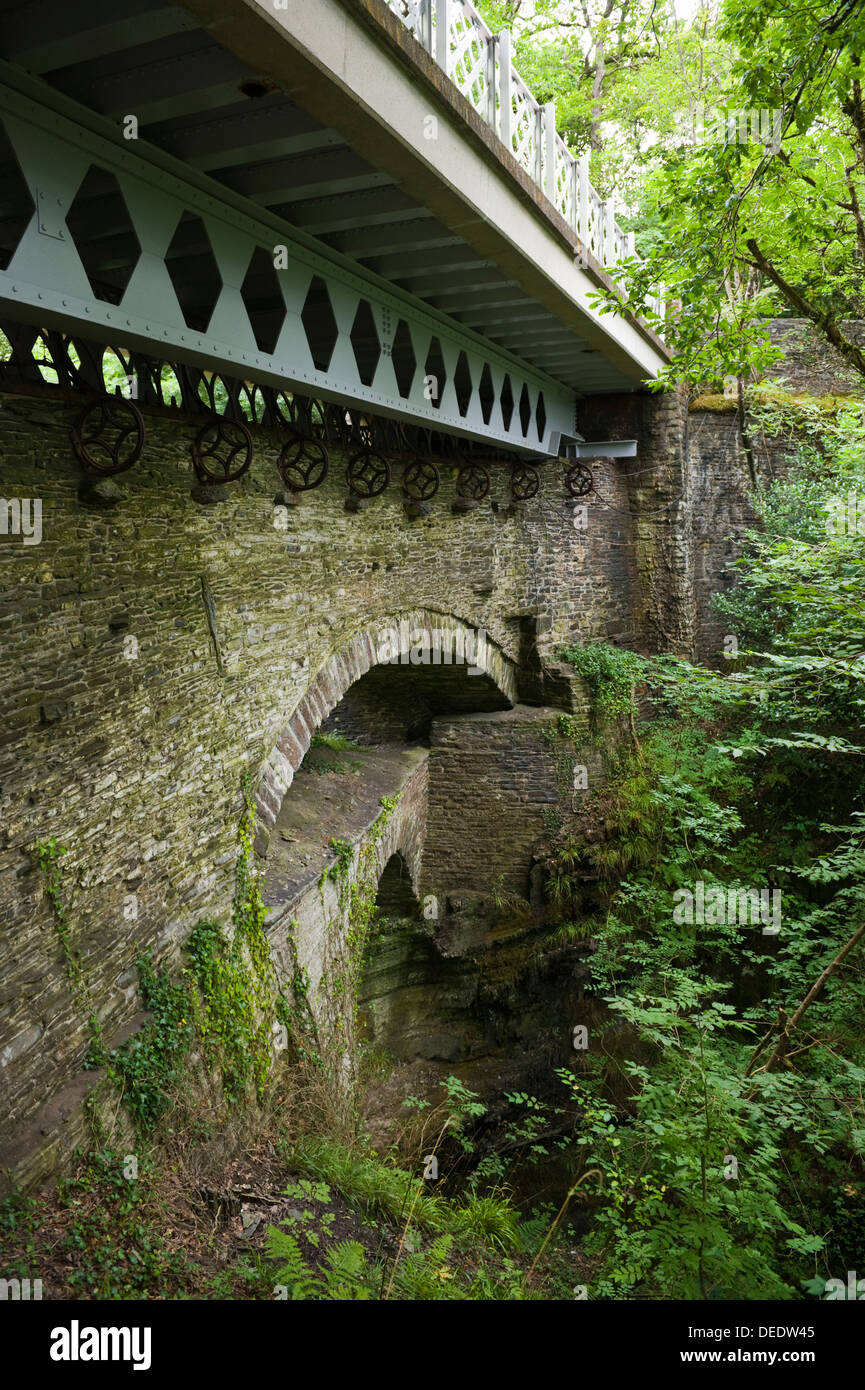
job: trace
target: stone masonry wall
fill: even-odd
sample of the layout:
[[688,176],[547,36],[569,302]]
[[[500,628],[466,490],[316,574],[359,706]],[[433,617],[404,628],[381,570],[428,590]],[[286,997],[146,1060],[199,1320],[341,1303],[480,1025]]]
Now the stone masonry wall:
[[[578,423],[587,440],[636,438],[638,455],[633,459],[609,461],[598,470],[593,502],[635,570],[631,589],[636,604],[630,618],[645,650],[663,650],[685,655],[694,649],[698,618],[692,593],[691,514],[688,507],[686,463],[684,449],[687,420],[687,401],[683,389],[660,395],[644,393],[591,398],[581,403]],[[635,646],[625,631],[619,640],[623,646]],[[666,466],[658,469],[655,460],[665,458]]]
[[487,896],[497,890],[529,898],[530,849],[535,840],[551,829],[548,819],[573,783],[573,763],[586,766],[588,786],[580,795],[595,787],[600,773],[600,755],[588,747],[570,756],[567,767],[557,769],[555,749],[549,737],[555,732],[561,711],[519,705],[508,711],[438,718],[433,722],[429,763],[430,794],[422,891],[442,897],[452,890]]
[[[111,507],[82,501],[68,431],[81,405],[6,394],[0,403],[1,495],[42,500],[42,543],[26,547],[21,536],[0,534],[0,1134],[10,1142],[80,1074],[89,1041],[86,1019],[69,986],[54,920],[34,858],[34,843],[52,836],[68,850],[62,860],[64,901],[93,1001],[109,1045],[129,1028],[139,1009],[135,960],[149,948],[158,963],[172,960],[198,918],[228,918],[244,778],[254,791],[277,742],[314,680],[359,633],[419,607],[485,630],[501,657],[525,671],[531,699],[544,700],[541,662],[554,664],[562,640],[615,639],[646,647],[663,633],[678,602],[663,586],[682,586],[664,558],[652,569],[653,531],[635,549],[628,513],[634,495],[621,466],[609,464],[602,485],[611,512],[590,499],[587,530],[577,530],[559,478],[547,471],[539,497],[512,508],[506,467],[495,468],[490,498],[469,515],[453,516],[454,480],[448,469],[430,516],[411,522],[403,510],[398,479],[362,513],[345,511],[344,460],[335,451],[326,483],[292,509],[276,507],[278,438],[255,430],[257,453],[249,475],[228,489],[229,502],[209,507],[192,499],[189,445],[201,421],[150,412],[142,460],[118,481],[126,497]],[[680,465],[680,436],[664,404],[658,426],[645,405],[638,466],[657,470],[661,492],[672,490]],[[604,438],[616,433],[600,404],[587,403]]]
[[[752,486],[745,456],[741,447],[737,411],[717,412],[702,410],[691,412],[689,436],[689,510],[691,515],[692,585],[694,600],[700,616],[695,645],[696,656],[708,664],[718,666],[723,662],[723,641],[729,626],[711,607],[712,594],[729,588],[735,581],[734,564],[742,549],[742,538],[747,529],[757,523],[748,499]],[[758,455],[758,476],[765,481],[769,476],[765,459]]]
[[[862,377],[826,339],[817,333],[808,320],[797,318],[778,318],[770,324],[770,340],[783,351],[783,359],[769,370],[767,377],[782,378],[787,388],[792,391],[804,391],[814,395],[829,394],[863,394],[865,384]],[[865,323],[858,321],[847,321],[840,326],[849,340],[861,347],[865,345]]]
[[[725,410],[693,410],[689,415],[687,485],[686,493],[690,550],[689,600],[698,616],[692,649],[699,660],[716,665],[723,664],[723,645],[729,624],[712,609],[712,595],[730,588],[736,581],[735,561],[742,551],[744,532],[759,524],[748,499],[753,486],[740,438],[736,409]],[[779,380],[789,392],[811,394],[864,395],[865,382],[806,320],[776,319],[770,326],[771,340],[783,349],[784,359],[767,373],[767,380]],[[750,428],[757,479],[762,486],[785,473],[793,453],[793,440],[769,436],[751,420]],[[852,322],[843,326],[853,342],[865,343],[865,324]]]
[[[328,984],[334,970],[344,966],[343,952],[348,935],[341,921],[339,885],[329,879],[322,885],[313,882],[268,925],[272,956],[283,979],[291,978],[295,966],[305,971],[309,981],[309,1003],[322,1035],[333,1041],[333,1028],[350,1026],[351,1018],[342,1001],[332,1010]],[[363,870],[378,879],[391,856],[399,853],[404,861],[411,884],[416,886],[420,878],[426,828],[428,785],[428,761],[425,757],[413,771],[400,791],[398,804],[377,838],[370,825],[356,840],[349,876],[351,881],[357,880],[358,864],[362,853],[367,850],[372,860]],[[336,1026],[334,1016],[341,1016],[341,1023]]]

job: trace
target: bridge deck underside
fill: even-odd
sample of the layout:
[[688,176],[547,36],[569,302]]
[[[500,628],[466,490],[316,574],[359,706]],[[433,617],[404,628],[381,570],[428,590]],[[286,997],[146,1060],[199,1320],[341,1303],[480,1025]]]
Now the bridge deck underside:
[[[121,14],[112,0],[93,0],[85,7],[68,5],[62,0],[24,0],[3,17],[0,53],[10,63],[36,75],[50,87],[122,127],[124,118],[135,115],[139,140],[160,149],[235,194],[306,233],[511,352],[573,390],[585,394],[633,389],[636,383],[473,246],[403,188],[394,172],[372,166],[353,146],[351,130],[326,126],[284,90],[218,42],[185,6],[151,0],[128,0]],[[187,293],[194,311],[196,286],[190,282]]]

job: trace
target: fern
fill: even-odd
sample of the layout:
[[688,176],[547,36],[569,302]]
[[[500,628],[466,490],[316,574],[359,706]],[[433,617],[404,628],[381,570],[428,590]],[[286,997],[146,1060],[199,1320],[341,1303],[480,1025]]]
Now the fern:
[[267,1233],[266,1244],[266,1253],[272,1258],[282,1261],[274,1276],[275,1284],[288,1286],[291,1301],[299,1301],[319,1297],[322,1286],[321,1282],[312,1272],[303,1259],[298,1242],[294,1236],[274,1226],[270,1226]]
[[335,1245],[327,1252],[323,1298],[332,1301],[355,1301],[370,1300],[375,1270],[367,1270],[367,1258],[365,1250],[358,1242],[346,1240]]
[[418,1251],[405,1256],[396,1269],[393,1281],[393,1292],[401,1299],[415,1301],[463,1300],[467,1296],[464,1289],[448,1267],[447,1261],[451,1251],[452,1238],[448,1233],[437,1237],[425,1251]]

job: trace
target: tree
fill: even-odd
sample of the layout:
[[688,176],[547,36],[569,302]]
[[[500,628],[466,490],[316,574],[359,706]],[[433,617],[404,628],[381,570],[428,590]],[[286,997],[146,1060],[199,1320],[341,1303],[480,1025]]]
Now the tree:
[[661,35],[669,35],[676,22],[669,0],[539,0],[531,7],[522,0],[487,0],[478,7],[492,30],[509,29],[515,37],[515,66],[540,102],[556,101],[557,128],[575,151],[593,153],[593,174],[603,188],[605,177],[615,172],[608,161],[600,157],[610,144],[618,153],[612,163],[619,164],[629,139],[622,140],[616,126],[623,111],[633,120],[635,107],[631,93],[642,76],[642,89],[647,97],[636,123],[652,105],[648,95],[654,85],[650,76],[667,50],[661,46]]
[[[678,142],[647,178],[641,215],[656,231],[647,261],[621,276],[623,305],[654,321],[677,357],[663,380],[699,381],[761,370],[774,356],[767,339],[767,320],[785,310],[807,317],[858,373],[865,376],[865,354],[844,329],[844,320],[862,314],[865,264],[865,110],[863,106],[861,57],[865,44],[864,0],[819,0],[813,5],[778,10],[771,0],[726,0],[717,36],[736,51],[720,105],[727,120],[698,121],[693,109],[683,114]],[[661,283],[667,287],[668,307],[663,319],[653,318],[648,302]],[[616,310],[615,297],[606,295],[605,308]]]

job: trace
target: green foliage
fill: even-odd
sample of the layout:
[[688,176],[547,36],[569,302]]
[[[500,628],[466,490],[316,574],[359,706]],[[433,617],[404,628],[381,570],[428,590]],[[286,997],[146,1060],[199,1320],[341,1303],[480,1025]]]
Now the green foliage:
[[460,1230],[462,1235],[473,1239],[479,1243],[485,1242],[504,1250],[514,1249],[519,1242],[519,1214],[509,1203],[491,1194],[483,1195],[473,1194],[466,1202],[463,1209]]
[[331,1191],[328,1184],[302,1179],[296,1183],[290,1184],[285,1190],[285,1195],[305,1204],[302,1208],[295,1208],[283,1225],[301,1228],[307,1241],[315,1248],[319,1248],[323,1238],[326,1242],[332,1238],[336,1212],[332,1210],[320,1209],[331,1203]]
[[254,867],[252,840],[255,810],[248,793],[245,810],[239,829],[239,847],[232,915],[234,928],[230,938],[217,924],[207,920],[200,922],[190,936],[186,947],[191,963],[191,979],[194,987],[193,1004],[198,1032],[206,1052],[221,1068],[223,1095],[230,1105],[242,1101],[251,1085],[255,1095],[261,1101],[272,1060],[272,1033],[277,1014],[278,991],[265,930],[266,910],[262,901],[259,875]]
[[366,1251],[357,1241],[342,1241],[327,1251],[320,1272],[313,1273],[304,1262],[297,1240],[289,1233],[271,1226],[267,1238],[267,1253],[280,1263],[274,1275],[275,1285],[286,1285],[291,1300],[346,1301],[368,1300],[375,1297],[376,1270],[367,1268]]
[[[381,1211],[397,1221],[404,1212],[411,1198],[417,1192],[419,1177],[395,1165],[385,1163],[371,1150],[345,1144],[323,1135],[313,1135],[302,1138],[287,1156],[292,1166],[339,1191],[348,1202],[364,1211]],[[419,1229],[435,1233],[451,1229],[452,1215],[447,1205],[434,1194],[421,1191],[416,1195],[412,1220]]]
[[865,544],[855,528],[833,524],[833,505],[851,492],[865,496],[865,424],[861,409],[842,411],[834,420],[798,437],[789,476],[757,492],[753,502],[765,529],[748,533],[746,553],[738,563],[740,582],[732,592],[716,597],[715,605],[753,657],[747,668],[732,673],[728,683],[730,692],[757,713],[761,748],[774,736],[806,738],[810,747],[840,747],[824,742],[845,734],[855,743],[865,699]]
[[354,847],[351,842],[336,838],[331,838],[330,845],[336,856],[336,862],[325,869],[321,875],[320,886],[329,880],[336,882],[341,888],[341,901],[343,897],[343,890],[348,888],[350,871],[353,859]]
[[[381,810],[359,845],[335,838],[330,841],[336,861],[325,868],[318,883],[323,909],[328,921],[327,956],[323,973],[326,995],[321,1000],[322,1021],[317,1028],[320,1058],[331,1096],[335,1122],[345,1138],[357,1124],[356,1094],[360,1072],[361,1046],[358,1018],[358,993],[367,944],[377,918],[376,897],[380,872],[379,843],[398,803],[398,797],[381,797]],[[326,893],[328,883],[336,885],[336,911]]]
[[194,1037],[193,1006],[186,980],[174,981],[166,974],[154,972],[149,954],[138,959],[141,999],[152,1016],[124,1046],[113,1051],[109,1063],[109,1073],[120,1088],[123,1099],[142,1135],[148,1135],[167,1108],[173,1091],[182,1081],[186,1062]]
[[[155,971],[147,954],[138,961],[142,998],[152,1017],[141,1030],[108,1058],[109,1075],[116,1082],[141,1134],[150,1134],[180,1088],[193,1043],[197,1042],[210,1065],[220,1073],[223,1101],[233,1106],[253,1096],[261,1101],[273,1056],[272,1035],[277,1018],[289,1027],[297,1020],[290,1004],[277,989],[264,924],[266,913],[252,856],[253,807],[248,796],[239,832],[231,933],[212,920],[204,919],[195,926],[184,947],[190,963],[176,980],[169,971]],[[301,978],[294,993],[305,997]]]
[[185,1260],[166,1250],[159,1225],[149,1207],[152,1174],[146,1159],[141,1159],[136,1179],[124,1177],[125,1157],[115,1152],[105,1151],[94,1154],[72,1179],[60,1184],[61,1197],[72,1218],[65,1224],[61,1248],[80,1257],[68,1280],[80,1299],[143,1299],[158,1291],[160,1297],[170,1296],[172,1288],[185,1272]]
[[473,1122],[483,1117],[486,1113],[487,1108],[471,1090],[455,1076],[450,1075],[441,1084],[446,1093],[443,1105],[447,1118],[447,1126],[451,1134],[455,1136],[464,1152],[471,1153],[474,1147],[468,1132]]
[[324,760],[306,760],[302,766],[304,771],[308,771],[318,776],[322,776],[330,774],[339,774],[351,771],[356,775],[362,770],[362,764],[356,761],[350,761],[344,759]]
[[311,743],[312,747],[320,746],[339,751],[345,750],[360,751],[360,745],[345,736],[336,733],[318,732],[312,735]]
[[[540,102],[555,101],[557,129],[574,152],[591,154],[591,179],[604,197],[613,191],[629,209],[637,204],[647,175],[675,145],[682,111],[702,97],[710,102],[730,68],[729,46],[714,34],[706,6],[701,5],[690,20],[677,20],[674,6],[661,0],[588,0],[578,5],[571,0],[480,0],[478,7],[493,33],[507,27],[514,36],[514,65]],[[655,229],[645,213],[632,220],[641,233],[640,249],[651,240]]]
[[[863,1104],[865,981],[861,944],[814,995],[813,987],[865,917],[865,834],[860,745],[865,704],[863,540],[856,529],[827,526],[834,497],[865,493],[862,412],[856,409],[791,409],[781,393],[765,394],[772,429],[788,430],[796,455],[789,475],[757,493],[754,503],[764,528],[749,535],[738,584],[716,604],[742,642],[738,660],[719,672],[669,658],[653,659],[643,670],[654,719],[640,728],[641,743],[560,835],[549,863],[548,894],[567,919],[556,940],[592,933],[591,994],[608,1009],[607,1022],[594,1026],[580,1074],[559,1073],[580,1113],[568,1207],[588,1209],[593,1221],[582,1252],[595,1271],[590,1296],[604,1298],[791,1299],[813,1294],[860,1259],[865,1129]],[[712,887],[781,893],[781,930],[775,938],[739,918],[689,923],[673,913],[679,890]]]
[[262,1087],[268,1059],[267,1042],[258,1036],[254,996],[251,986],[251,972],[238,945],[242,939],[237,932],[230,944],[223,929],[212,921],[204,920],[197,924],[186,944],[194,987],[192,1008],[195,1012],[197,1029],[206,1053],[221,1069],[223,1094],[230,1103],[243,1099],[253,1075],[256,1044],[264,1043],[265,1050],[257,1079]]
[[291,920],[286,927],[285,942],[291,965],[291,972],[287,989],[282,991],[276,1001],[275,1012],[276,1020],[285,1027],[297,1058],[310,1060],[319,1067],[321,1063],[317,1023],[311,1007],[310,994],[311,984],[307,968],[299,961],[296,936],[297,920]]
[[[404,1170],[370,1150],[319,1136],[307,1136],[286,1155],[292,1166],[311,1176],[287,1190],[306,1205],[290,1222],[292,1230],[269,1228],[267,1254],[279,1264],[273,1280],[292,1299],[392,1298],[418,1300],[448,1300],[528,1297],[523,1287],[524,1276],[506,1253],[520,1245],[522,1233],[517,1211],[503,1196],[470,1194],[453,1202],[428,1191],[422,1177]],[[396,1255],[388,1263],[370,1256],[357,1241],[327,1245],[330,1231],[315,1232],[313,1204],[328,1201],[333,1191],[364,1213],[374,1214],[377,1227],[382,1220],[395,1222],[401,1232]],[[466,1119],[484,1109],[455,1078],[450,1078],[449,1095],[454,1115]],[[321,1264],[313,1271],[303,1257],[300,1235],[322,1254]]]
[[[23,1278],[34,1277],[33,1270],[38,1267],[37,1245],[35,1237],[41,1223],[41,1203],[36,1196],[15,1188],[5,1197],[0,1200],[0,1247],[5,1251],[4,1276]],[[22,1254],[16,1261],[9,1254],[13,1245],[22,1247]]]
[[626,713],[632,708],[635,686],[643,680],[646,664],[645,659],[630,651],[599,643],[590,643],[579,647],[573,646],[564,647],[560,654],[584,679],[588,687],[594,713],[612,717]]
[[[518,1244],[519,1214],[505,1195],[491,1193],[480,1195],[472,1191],[452,1201],[431,1190],[420,1174],[413,1174],[366,1148],[342,1143],[321,1135],[305,1136],[286,1156],[291,1166],[335,1190],[363,1213],[376,1212],[400,1222],[410,1211],[412,1228],[432,1236],[450,1234],[461,1247],[491,1246],[502,1250]],[[454,1078],[449,1078],[449,1106],[460,1125],[486,1112],[473,1095]],[[465,1153],[474,1151],[465,1133],[461,1145]]]
[[255,823],[254,803],[247,786],[245,810],[239,830],[240,851],[236,867],[236,881],[233,908],[234,936],[231,947],[235,964],[245,976],[250,1008],[249,1025],[247,1036],[250,1053],[250,1069],[257,1096],[261,1099],[272,1058],[271,1040],[278,993],[268,940],[264,928],[267,912],[262,899],[260,876],[254,866],[253,840]]
[[562,738],[569,740],[576,744],[580,743],[584,732],[579,723],[573,716],[566,714],[561,714],[558,719],[557,724],[557,731]]
[[[861,380],[865,360],[846,335],[845,322],[862,314],[863,248],[858,211],[865,193],[864,126],[861,98],[862,13],[859,5],[838,6],[831,0],[781,8],[768,0],[724,0],[719,25],[708,25],[708,33],[727,55],[705,105],[726,113],[761,113],[771,127],[774,112],[782,113],[777,140],[728,141],[712,119],[695,137],[693,100],[678,103],[678,137],[657,140],[640,186],[638,221],[653,233],[640,244],[646,262],[616,271],[623,299],[602,292],[597,300],[613,313],[625,307],[647,315],[673,350],[674,360],[653,386],[670,381],[717,382],[727,373],[745,377],[763,370],[780,355],[768,338],[768,321],[782,311],[809,318],[820,334],[843,350],[852,377]],[[647,301],[665,285],[668,310],[659,322]],[[703,68],[698,45],[692,56]]]
[[[562,1075],[584,1113],[578,1141],[586,1153],[578,1175],[588,1179],[577,1196],[594,1204],[595,1220],[585,1253],[603,1261],[593,1297],[794,1298],[807,1236],[811,1256],[821,1249],[824,1226],[815,1209],[803,1223],[799,1185],[785,1178],[809,1148],[837,1155],[850,1180],[858,1165],[856,1133],[862,1122],[854,1078],[863,1074],[862,1037],[855,1024],[865,987],[855,971],[823,1007],[815,1005],[808,1029],[813,1039],[790,1075],[747,1075],[755,1038],[771,1027],[780,1003],[790,1011],[848,934],[853,901],[865,910],[865,876],[846,836],[822,873],[844,883],[832,904],[818,904],[794,888],[795,873],[787,876],[783,935],[774,953],[754,927],[732,924],[677,926],[672,911],[672,893],[696,881],[759,884],[784,873],[768,856],[750,777],[694,730],[688,743],[675,726],[657,730],[643,745],[659,803],[651,862],[632,866],[624,879],[616,865],[600,865],[599,872],[614,890],[591,965],[596,989],[611,1009],[610,1043],[592,1044],[589,1076]],[[731,1181],[723,1168],[728,1154],[739,1161],[738,1177]],[[843,1054],[856,1060],[839,1068],[836,1049],[843,1037]],[[797,831],[792,829],[788,850],[797,857]],[[814,868],[803,864],[796,873],[813,878]],[[664,770],[675,751],[674,771]],[[820,1179],[809,1173],[811,1192]]]

